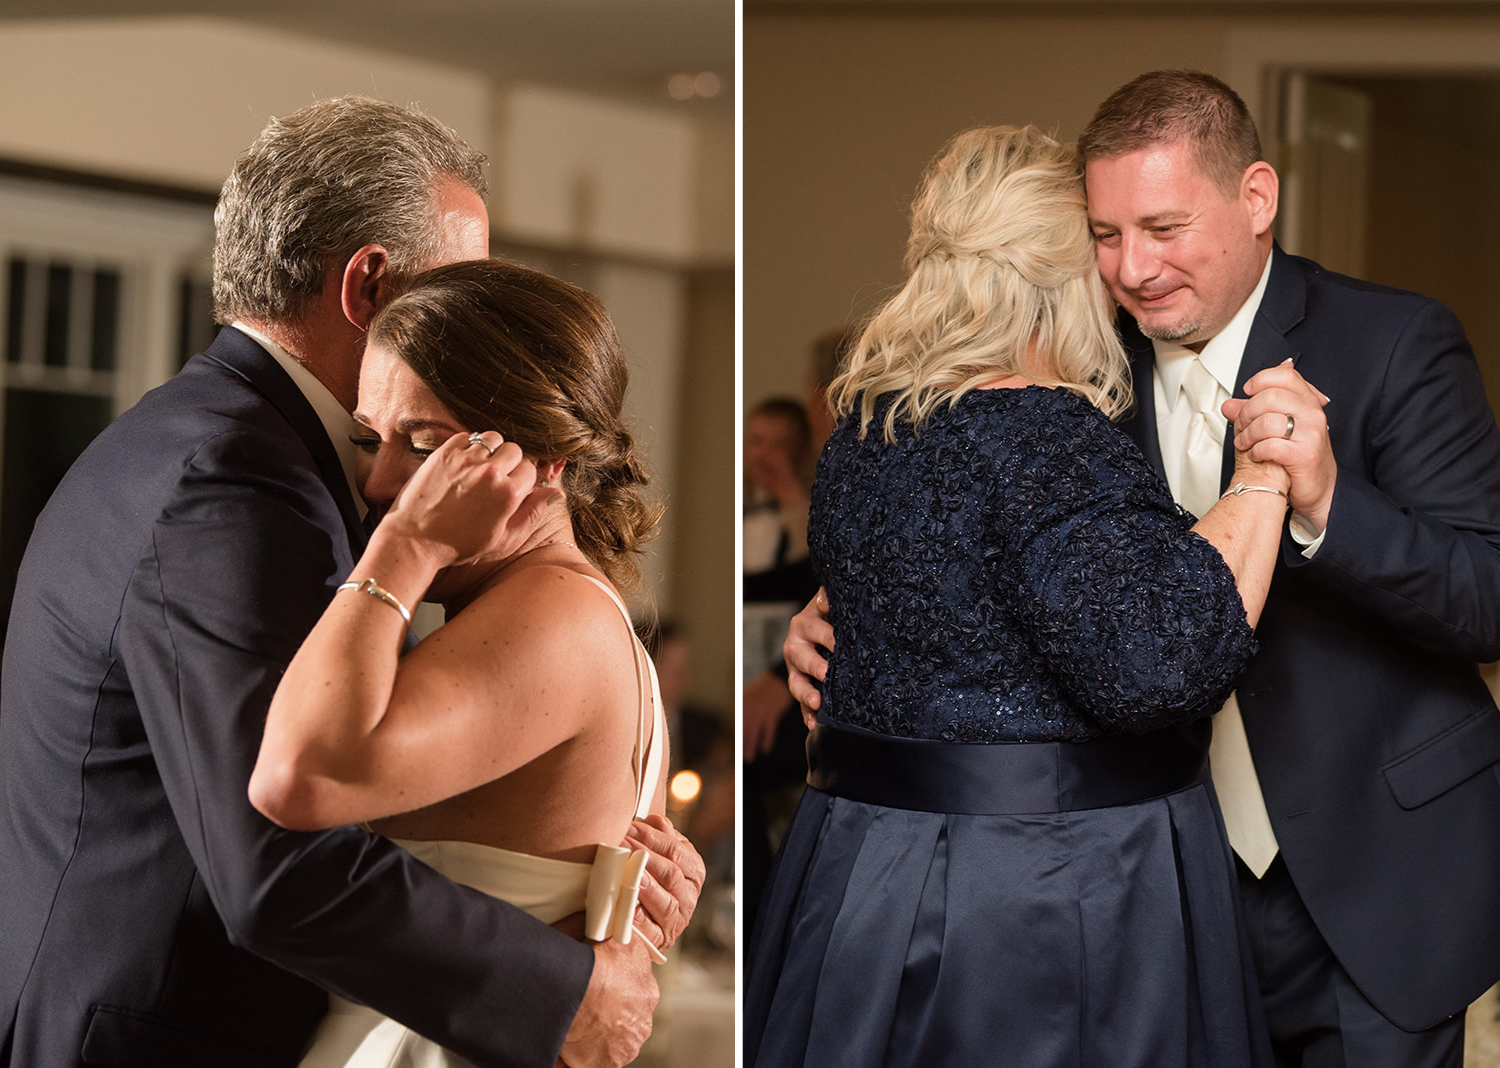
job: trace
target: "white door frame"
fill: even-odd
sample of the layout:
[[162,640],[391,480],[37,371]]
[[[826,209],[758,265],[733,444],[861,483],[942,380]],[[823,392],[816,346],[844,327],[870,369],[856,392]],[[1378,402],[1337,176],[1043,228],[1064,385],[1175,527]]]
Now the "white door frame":
[[[1244,98],[1264,138],[1274,138],[1279,128],[1279,72],[1288,69],[1307,69],[1323,73],[1341,73],[1371,76],[1394,73],[1437,75],[1452,74],[1500,74],[1500,29],[1423,29],[1397,25],[1365,28],[1347,24],[1318,28],[1297,27],[1284,29],[1246,28],[1229,31],[1226,80]],[[1275,142],[1262,146],[1274,155]]]

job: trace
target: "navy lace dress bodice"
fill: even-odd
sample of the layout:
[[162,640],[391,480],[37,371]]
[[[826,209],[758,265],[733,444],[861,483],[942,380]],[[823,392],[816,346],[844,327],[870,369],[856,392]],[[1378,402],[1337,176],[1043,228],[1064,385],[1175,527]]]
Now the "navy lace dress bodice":
[[808,536],[815,566],[828,594],[837,641],[825,682],[821,718],[890,735],[964,742],[1083,740],[1112,734],[1144,732],[1212,713],[1222,705],[1254,647],[1232,573],[1212,546],[1189,530],[1193,522],[1130,441],[1087,401],[1064,390],[1030,388],[969,391],[950,409],[942,406],[916,431],[899,421],[896,442],[886,442],[879,417],[861,440],[852,418],[839,424],[819,461]]

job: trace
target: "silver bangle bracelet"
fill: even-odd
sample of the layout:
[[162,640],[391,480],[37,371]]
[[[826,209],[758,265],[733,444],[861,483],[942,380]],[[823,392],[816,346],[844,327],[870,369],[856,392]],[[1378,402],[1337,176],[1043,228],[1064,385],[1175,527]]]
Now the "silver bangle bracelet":
[[1220,500],[1233,496],[1240,496],[1248,492],[1265,492],[1274,493],[1281,496],[1289,501],[1288,494],[1284,491],[1271,487],[1252,485],[1240,482],[1226,490],[1221,496]]
[[367,578],[360,581],[347,581],[337,587],[336,592],[341,592],[345,590],[358,590],[378,599],[396,610],[400,615],[405,623],[409,627],[412,619],[411,614],[398,598],[377,584],[373,578]]

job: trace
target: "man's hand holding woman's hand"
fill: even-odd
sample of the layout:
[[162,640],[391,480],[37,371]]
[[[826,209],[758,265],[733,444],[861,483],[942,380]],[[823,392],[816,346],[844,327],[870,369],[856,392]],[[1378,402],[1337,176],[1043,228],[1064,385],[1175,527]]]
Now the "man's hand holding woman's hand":
[[1294,510],[1304,516],[1319,532],[1326,530],[1337,474],[1324,408],[1330,399],[1306,381],[1289,360],[1258,373],[1245,383],[1247,398],[1226,400],[1222,411],[1234,424],[1236,449],[1250,461],[1276,463],[1285,469],[1290,479],[1289,499]]

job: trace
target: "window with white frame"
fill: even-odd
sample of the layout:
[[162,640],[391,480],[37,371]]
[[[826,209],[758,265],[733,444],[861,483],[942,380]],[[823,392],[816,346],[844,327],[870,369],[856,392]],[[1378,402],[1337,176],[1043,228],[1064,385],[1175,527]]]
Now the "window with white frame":
[[66,470],[98,432],[148,390],[175,374],[190,353],[203,349],[213,334],[208,292],[213,231],[211,198],[171,197],[0,174],[0,381],[0,611],[7,620],[15,579],[34,520]]

